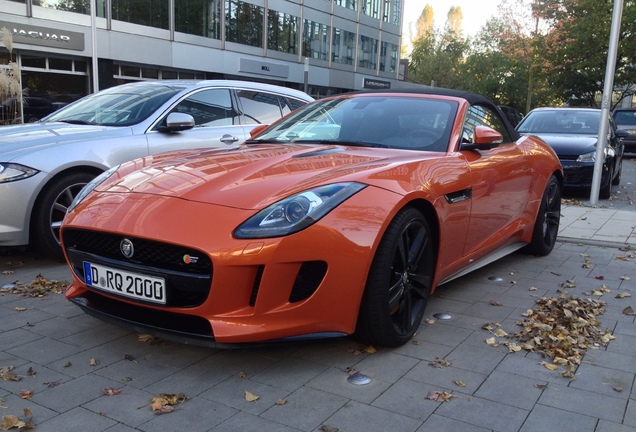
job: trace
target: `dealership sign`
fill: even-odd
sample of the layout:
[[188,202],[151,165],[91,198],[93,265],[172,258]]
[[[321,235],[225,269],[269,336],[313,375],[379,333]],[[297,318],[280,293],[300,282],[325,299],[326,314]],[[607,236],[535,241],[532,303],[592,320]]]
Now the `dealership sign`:
[[42,27],[4,22],[0,21],[0,28],[5,28],[9,30],[13,38],[13,42],[17,43],[67,49],[83,51],[85,46],[83,33],[46,28]]

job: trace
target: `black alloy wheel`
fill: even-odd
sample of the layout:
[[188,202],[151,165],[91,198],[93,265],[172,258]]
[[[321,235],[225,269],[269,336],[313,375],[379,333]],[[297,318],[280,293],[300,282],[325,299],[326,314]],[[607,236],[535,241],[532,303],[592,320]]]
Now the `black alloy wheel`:
[[421,212],[413,208],[404,208],[392,221],[382,239],[375,256],[369,273],[360,310],[356,335],[364,341],[371,344],[393,347],[402,345],[412,338],[418,329],[424,314],[432,286],[436,259],[433,239],[427,221]]
[[548,182],[542,198],[538,214],[536,219],[531,243],[526,246],[525,252],[541,256],[548,255],[554,247],[557,237],[559,228],[561,212],[561,186],[557,178],[553,174]]

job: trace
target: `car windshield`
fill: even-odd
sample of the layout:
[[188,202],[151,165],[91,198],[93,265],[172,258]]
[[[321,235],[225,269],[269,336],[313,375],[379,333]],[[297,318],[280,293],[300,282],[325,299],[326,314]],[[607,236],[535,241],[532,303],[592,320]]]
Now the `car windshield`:
[[45,122],[64,122],[76,124],[88,124],[110,126],[128,126],[136,124],[146,119],[162,105],[182,89],[177,87],[150,85],[141,85],[137,86],[117,86],[88,96],[74,103],[63,108],[44,119]]
[[617,111],[614,115],[614,119],[617,124],[620,125],[632,126],[636,126],[636,111]]
[[355,97],[320,100],[299,109],[273,127],[267,132],[248,142],[279,142],[339,144],[447,152],[453,121],[459,105],[454,101],[406,95],[385,96],[365,95]]
[[598,134],[601,114],[600,111],[582,110],[550,110],[530,112],[518,127],[518,132],[536,134],[544,133],[559,134],[579,134],[583,135]]

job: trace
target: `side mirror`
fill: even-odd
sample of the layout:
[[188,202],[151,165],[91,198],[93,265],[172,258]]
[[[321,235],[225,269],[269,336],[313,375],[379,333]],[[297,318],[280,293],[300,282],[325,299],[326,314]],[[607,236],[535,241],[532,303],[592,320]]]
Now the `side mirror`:
[[163,132],[175,132],[192,129],[195,125],[195,121],[193,117],[189,114],[173,112],[168,115],[166,119],[166,125],[157,129]]
[[266,124],[262,124],[258,126],[257,126],[253,129],[250,132],[250,138],[248,139],[252,139],[263,131],[269,127],[270,126]]
[[477,126],[474,130],[474,143],[465,143],[461,145],[461,150],[480,150],[478,149],[486,150],[494,148],[503,143],[503,137],[501,133],[487,126]]

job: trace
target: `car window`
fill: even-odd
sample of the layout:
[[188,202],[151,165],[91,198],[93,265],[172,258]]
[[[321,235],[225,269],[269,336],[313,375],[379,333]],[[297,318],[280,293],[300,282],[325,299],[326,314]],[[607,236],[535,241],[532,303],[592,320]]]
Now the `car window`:
[[194,93],[183,100],[170,111],[188,114],[194,118],[195,126],[204,127],[232,125],[235,116],[231,100],[230,89],[209,89]]
[[512,142],[511,138],[505,125],[500,117],[495,111],[488,107],[477,105],[470,106],[465,120],[463,129],[462,142],[467,143],[474,143],[474,131],[476,126],[487,126],[499,132],[503,137],[503,142]]
[[272,123],[282,117],[280,96],[264,92],[249,90],[239,90],[237,93],[246,123],[251,124],[255,123],[262,124],[267,124]]

